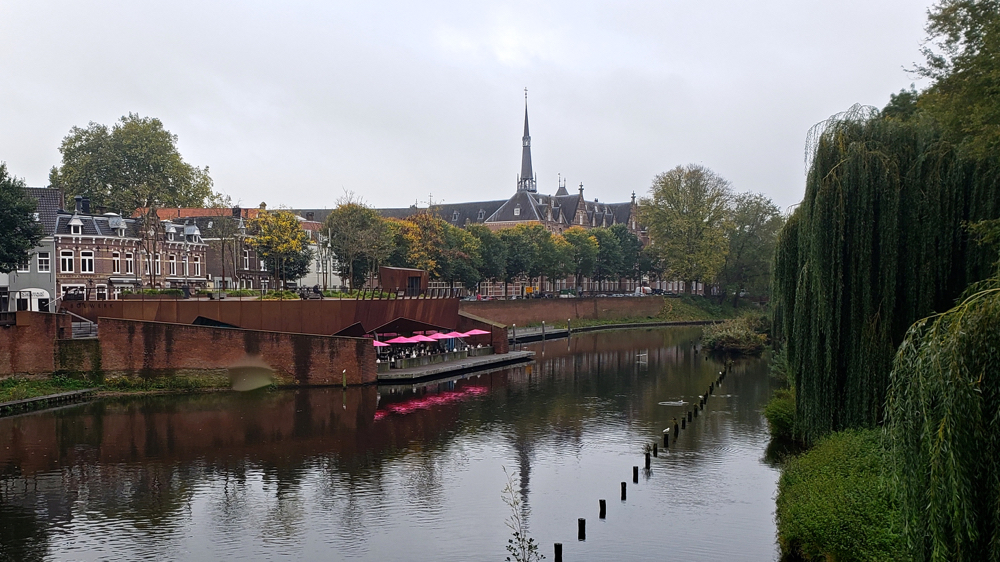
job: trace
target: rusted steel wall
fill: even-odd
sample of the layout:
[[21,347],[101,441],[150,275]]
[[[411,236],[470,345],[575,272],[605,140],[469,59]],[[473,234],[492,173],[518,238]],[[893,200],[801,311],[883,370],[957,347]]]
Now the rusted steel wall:
[[0,326],[0,376],[19,374],[27,375],[34,374],[47,374],[53,372],[55,365],[55,349],[57,337],[70,334],[71,324],[69,315],[24,311],[17,311],[16,316],[16,324]]
[[342,384],[342,371],[346,369],[347,383],[353,385],[376,382],[376,355],[370,340],[366,339],[186,325],[181,324],[102,318],[99,322],[101,367],[106,376],[127,375],[153,376],[174,374],[181,371],[194,373],[226,369],[248,356],[257,356],[283,377],[301,385]]
[[186,324],[192,324],[199,316],[245,329],[321,335],[331,335],[359,321],[368,331],[402,316],[451,330],[458,328],[458,299],[405,299],[353,300],[346,299],[271,301],[243,300],[225,300],[219,301],[195,299],[187,300],[170,299],[101,301],[66,301],[62,308],[95,322],[99,317]]
[[655,317],[662,311],[664,299],[657,296],[646,297],[604,298],[533,299],[481,301],[461,301],[459,310],[506,325],[517,324],[521,326],[546,322],[564,322],[568,319],[618,319]]

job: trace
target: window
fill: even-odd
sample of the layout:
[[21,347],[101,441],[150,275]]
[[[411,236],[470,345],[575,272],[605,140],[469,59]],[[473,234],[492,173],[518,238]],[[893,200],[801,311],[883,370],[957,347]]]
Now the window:
[[172,232],[168,232],[167,235],[167,240],[169,241],[173,241],[174,239],[174,233]]
[[37,271],[40,273],[46,273],[51,271],[50,263],[50,256],[49,252],[39,252],[37,255]]
[[264,258],[263,257],[258,255],[258,258],[260,266],[260,271],[265,271],[267,270],[266,266],[266,262]]
[[189,275],[189,261],[187,256],[186,255],[183,259],[183,275],[186,277],[190,276]]
[[519,216],[521,210],[519,206],[515,206],[515,207],[513,210],[514,217],[515,216]]
[[144,265],[144,274],[148,276],[150,273],[152,261],[151,257],[148,255],[145,256]]
[[485,216],[485,211],[482,209],[480,209],[477,216],[478,220],[483,220]]
[[60,273],[74,273],[74,252],[71,250],[64,250],[60,252]]
[[71,225],[71,234],[74,235],[80,235],[81,233],[81,228],[83,228],[79,225]]
[[249,257],[249,251],[247,250],[243,250],[243,269],[248,271],[250,267],[249,262],[250,262]]
[[194,277],[201,277],[201,266],[200,257],[196,256],[193,257],[194,271]]
[[159,253],[156,253],[154,257],[154,271],[157,276],[161,275],[161,257]]
[[459,219],[459,213],[457,210],[453,212],[453,215],[452,222],[457,222]]
[[81,273],[94,273],[94,251],[81,251]]
[[121,261],[119,252],[113,252],[112,255],[112,272],[117,274],[121,274]]
[[17,265],[16,270],[17,273],[30,273],[30,260],[26,260],[26,261]]
[[168,275],[173,276],[177,276],[177,264],[175,255],[168,255]]
[[134,274],[134,258],[132,253],[125,253],[125,274]]

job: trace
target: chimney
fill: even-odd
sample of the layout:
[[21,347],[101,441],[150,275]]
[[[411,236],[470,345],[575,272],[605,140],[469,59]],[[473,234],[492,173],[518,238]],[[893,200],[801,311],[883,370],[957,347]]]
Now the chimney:
[[78,195],[74,197],[75,203],[75,212],[77,213],[81,212],[82,203],[83,197],[79,195]]
[[241,216],[241,211],[240,207],[237,206],[232,208],[232,217],[235,218],[240,218]]
[[315,216],[314,212],[307,212],[306,215],[306,219],[310,221],[313,221]]
[[83,197],[81,202],[82,212],[84,214],[90,214],[90,202],[89,197]]

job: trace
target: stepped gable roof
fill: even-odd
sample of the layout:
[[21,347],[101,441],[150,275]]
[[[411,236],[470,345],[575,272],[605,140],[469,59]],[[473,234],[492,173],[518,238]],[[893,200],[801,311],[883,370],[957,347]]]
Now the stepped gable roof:
[[[500,222],[508,222],[539,221],[544,219],[538,210],[536,201],[529,192],[522,191],[518,191],[509,199],[500,206],[486,221],[491,223]],[[519,214],[514,214],[515,209],[520,209]]]
[[50,235],[55,232],[57,215],[64,203],[62,191],[58,189],[46,188],[29,187],[25,189],[26,194],[35,200],[36,204],[36,212],[43,227],[45,235]]

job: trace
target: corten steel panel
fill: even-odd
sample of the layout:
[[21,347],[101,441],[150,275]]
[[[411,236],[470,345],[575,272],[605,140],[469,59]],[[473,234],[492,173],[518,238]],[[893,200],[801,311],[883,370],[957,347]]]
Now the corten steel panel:
[[227,300],[229,301],[222,301],[218,303],[218,318],[216,319],[231,325],[240,326],[242,319],[240,306],[238,304],[240,301]]

